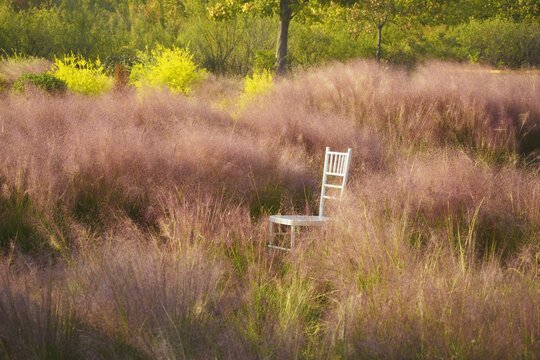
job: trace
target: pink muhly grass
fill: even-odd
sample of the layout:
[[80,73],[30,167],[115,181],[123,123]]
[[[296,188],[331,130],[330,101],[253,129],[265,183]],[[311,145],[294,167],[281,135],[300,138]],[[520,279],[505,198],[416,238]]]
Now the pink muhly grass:
[[149,356],[156,357],[168,356],[188,357],[192,354],[212,353],[212,346],[220,335],[222,319],[219,315],[228,311],[222,307],[226,285],[223,267],[216,258],[197,246],[181,246],[175,242],[161,247],[155,242],[143,243],[140,239],[143,234],[123,235],[101,243],[100,247],[85,252],[81,258],[74,259],[67,275],[67,281],[77,289],[73,295],[77,312],[82,318],[112,338],[123,339]]
[[0,272],[2,276],[0,283],[0,354],[9,358],[49,358],[75,356],[82,354],[78,348],[80,338],[76,331],[76,320],[71,306],[72,300],[67,291],[62,276],[62,272],[49,265],[45,271],[32,266],[27,266],[32,262],[27,262],[26,266],[21,266],[22,261],[16,261],[15,265],[11,264],[13,257],[13,252],[10,259],[0,259]]
[[[17,253],[18,229],[2,245],[10,250],[0,262],[5,277],[0,298],[0,350],[17,357],[19,343],[10,336],[14,329],[23,329],[26,338],[49,339],[69,350],[78,345],[84,357],[115,357],[350,358],[535,358],[538,353],[538,240],[540,224],[540,184],[535,167],[523,165],[516,154],[528,146],[538,120],[538,78],[528,75],[487,73],[462,65],[428,64],[412,74],[360,61],[349,65],[334,65],[283,81],[236,117],[202,102],[165,93],[148,94],[140,98],[127,91],[98,97],[52,96],[5,97],[0,108],[0,206],[0,228],[13,218],[40,235],[39,240],[54,243],[62,258],[56,258],[49,287],[40,293],[46,271],[38,259]],[[336,218],[326,228],[302,232],[291,254],[267,251],[267,212],[297,212],[316,208],[325,146],[341,151],[353,147],[353,161],[345,201],[331,209]],[[48,308],[54,311],[52,332],[39,324]],[[38,300],[41,294],[53,294],[51,302]],[[43,342],[27,340],[36,349],[42,349]],[[74,332],[55,331],[67,323]],[[23,277],[26,268],[40,275]],[[14,217],[4,216],[15,208]]]
[[77,96],[17,98],[6,100],[0,114],[3,130],[0,136],[6,146],[2,147],[0,167],[4,185],[26,192],[40,204],[59,204],[72,210],[82,206],[98,206],[95,210],[107,214],[108,209],[118,208],[134,212],[134,217],[142,217],[153,192],[160,189],[199,188],[218,194],[224,190],[240,199],[252,198],[257,189],[263,189],[271,183],[281,184],[284,191],[295,191],[311,185],[303,152],[297,153],[294,148],[282,148],[269,139],[249,137],[237,132],[229,116],[211,110],[207,107],[165,94],[140,100],[127,94],[115,94],[98,98],[85,98]]
[[506,153],[518,152],[526,156],[534,149],[536,130],[540,121],[540,108],[537,101],[540,78],[535,75],[487,73],[472,67],[437,64],[429,64],[410,74],[397,70],[380,67],[372,63],[359,62],[347,65],[335,65],[299,76],[293,80],[283,81],[265,100],[265,105],[248,109],[240,121],[251,128],[268,134],[272,133],[289,143],[304,143],[307,148],[319,148],[325,145],[338,146],[354,143],[357,126],[366,125],[389,147],[411,149],[429,146],[459,146],[484,157],[490,161],[502,161]]
[[[305,277],[312,279],[321,289],[327,289],[322,296],[334,305],[326,315],[329,323],[325,331],[327,349],[321,348],[321,356],[338,347],[348,356],[373,358],[446,357],[474,358],[478,357],[509,358],[533,357],[539,351],[534,340],[538,335],[537,321],[540,317],[537,295],[538,248],[534,241],[521,246],[520,256],[503,266],[496,256],[480,259],[476,256],[472,242],[478,241],[475,230],[478,219],[468,217],[461,225],[464,232],[461,251],[445,232],[434,232],[429,235],[429,242],[419,246],[414,242],[418,229],[414,219],[418,214],[416,197],[428,198],[438,196],[413,187],[414,181],[407,186],[413,194],[395,192],[392,197],[386,199],[381,190],[391,186],[389,182],[381,184],[378,193],[370,186],[368,191],[358,183],[349,191],[349,199],[340,209],[340,214],[325,232],[310,235],[294,250],[291,259]],[[439,215],[441,223],[451,217],[452,213]],[[506,211],[512,211],[508,203]]]
[[402,162],[391,171],[366,175],[359,185],[356,194],[365,206],[376,211],[379,216],[397,216],[406,215],[410,226],[417,231],[418,241],[427,241],[440,232],[448,234],[462,231],[464,222],[468,223],[475,217],[476,250],[480,254],[486,254],[492,251],[511,253],[523,243],[533,242],[537,239],[540,222],[539,199],[540,183],[533,173],[523,172],[509,167],[497,169],[489,168],[477,163],[464,154],[448,151],[444,153],[439,152]]

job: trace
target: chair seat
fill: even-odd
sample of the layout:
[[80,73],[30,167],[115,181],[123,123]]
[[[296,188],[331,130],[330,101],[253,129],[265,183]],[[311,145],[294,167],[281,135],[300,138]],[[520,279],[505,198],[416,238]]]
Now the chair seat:
[[321,225],[330,220],[329,217],[298,215],[273,215],[269,217],[270,222],[286,225],[293,226],[312,226]]

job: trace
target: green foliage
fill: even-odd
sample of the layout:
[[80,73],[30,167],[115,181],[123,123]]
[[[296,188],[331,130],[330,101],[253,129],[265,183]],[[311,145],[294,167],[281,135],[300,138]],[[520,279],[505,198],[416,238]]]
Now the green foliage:
[[57,56],[69,53],[75,53],[82,54],[86,57],[95,59],[99,56],[108,56],[129,41],[129,25],[127,8],[123,9],[120,2],[116,8],[109,9],[96,6],[91,6],[94,1],[88,0],[77,1],[76,6],[72,6],[68,0],[58,1],[58,6],[46,6],[15,9],[6,5],[0,5],[0,50],[8,54],[18,53],[51,59]]
[[[197,61],[205,68],[214,73],[225,74],[246,74],[252,70],[252,62],[257,56],[257,52],[272,52],[275,45],[274,31],[277,25],[275,19],[254,17],[247,15],[241,15],[227,21],[212,21],[205,18],[192,19],[185,25],[184,30],[178,39],[178,43],[183,44],[190,49]],[[274,59],[272,54],[272,67]]]
[[148,54],[140,56],[142,62],[137,64],[132,67],[131,80],[138,89],[146,86],[158,88],[163,87],[168,87],[173,93],[179,93],[188,94],[192,85],[202,80],[206,77],[206,71],[198,67],[193,60],[192,56],[187,49],[181,49],[176,47],[168,48],[159,46]]
[[374,39],[368,34],[362,33],[352,38],[347,28],[334,29],[325,23],[314,25],[294,25],[292,30],[293,34],[290,45],[290,50],[291,64],[300,66],[304,68],[334,60],[345,61],[352,58],[359,57],[370,57],[374,55],[376,51],[376,44]]
[[251,62],[253,66],[253,70],[259,72],[266,70],[272,69],[274,64],[274,55],[272,51],[266,50],[268,51],[262,50],[254,50]]
[[64,45],[68,44],[66,36],[66,27],[61,18],[60,14],[55,9],[35,8],[31,8],[25,11],[16,12],[8,7],[0,5],[0,51],[10,55],[19,54],[47,57],[53,57],[55,53],[61,53],[65,49]]
[[[136,61],[133,56],[137,51],[162,45],[168,48],[175,46],[189,48],[195,61],[211,72],[222,74],[245,74],[268,67],[275,52],[279,2],[272,0],[165,0],[161,1],[79,0],[59,0],[51,1],[30,0],[26,1],[0,1],[0,53],[7,55],[19,54],[53,59],[71,53],[80,54],[87,59],[106,58],[105,71],[112,75],[118,62],[129,70]],[[498,66],[538,66],[538,46],[540,5],[534,0],[500,0],[487,2],[482,0],[446,1],[394,0],[336,1],[311,0],[290,2],[295,15],[290,31],[288,65],[306,67],[334,60],[344,61],[356,57],[375,57],[377,26],[384,24],[382,50],[382,58],[388,62],[412,65],[422,59],[433,58],[483,62]]]
[[65,81],[57,77],[50,73],[42,73],[38,74],[24,74],[20,76],[18,80],[14,83],[13,88],[16,92],[24,93],[26,89],[27,85],[32,85],[45,91],[49,93],[59,93],[63,92],[67,89],[67,85]]
[[[489,19],[487,20],[473,20],[469,23],[450,28],[445,26],[432,27],[426,28],[420,36],[406,38],[402,36],[400,42],[408,44],[411,48],[412,54],[418,58],[436,58],[444,60],[453,60],[484,63],[496,66],[518,68],[524,66],[540,66],[540,22],[525,22],[517,23],[501,19]],[[394,43],[389,46],[394,48]]]
[[99,60],[99,59],[94,62],[87,60],[80,56],[71,55],[55,61],[54,65],[56,69],[54,74],[60,79],[66,82],[68,89],[77,92],[88,95],[97,95],[109,90],[112,86],[112,79],[105,74],[104,68]]
[[407,0],[363,0],[359,1],[362,11],[364,17],[375,24],[378,28],[384,26],[386,22],[391,22],[401,14],[406,12],[409,6],[411,6],[412,2]]
[[460,26],[455,30],[457,38],[461,46],[461,51],[465,52],[467,56],[477,57],[477,61],[484,62],[498,66],[520,67],[526,65],[540,66],[540,23],[531,23],[527,22],[517,23],[500,19],[489,19],[491,20],[479,21],[473,20],[468,24]]
[[[228,21],[242,14],[249,14],[261,17],[274,15],[278,12],[279,2],[271,0],[255,0],[251,1],[247,0],[227,0],[225,1],[218,1],[213,5],[207,7],[208,17],[215,21]],[[302,0],[298,2],[303,2]]]

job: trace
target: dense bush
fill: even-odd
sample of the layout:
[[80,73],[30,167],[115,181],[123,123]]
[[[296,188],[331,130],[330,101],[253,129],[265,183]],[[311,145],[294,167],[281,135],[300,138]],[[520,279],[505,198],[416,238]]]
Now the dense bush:
[[354,58],[367,58],[374,57],[376,53],[376,40],[373,35],[364,31],[356,35],[352,35],[348,24],[344,23],[337,25],[333,23],[332,19],[326,19],[326,23],[306,24],[298,24],[294,23],[291,30],[290,47],[290,63],[293,67],[298,65],[302,68],[307,68],[314,65],[321,64],[334,60],[343,61]]
[[55,68],[54,75],[64,81],[67,85],[68,89],[77,92],[88,95],[97,95],[106,91],[112,87],[112,79],[106,75],[103,67],[100,61],[98,60],[94,62],[84,59],[83,57],[71,55],[63,58],[64,59],[56,59],[54,64]]
[[506,21],[499,19],[480,21],[473,20],[468,24],[459,26],[454,30],[458,41],[461,46],[456,50],[466,52],[466,55],[474,60],[498,66],[507,66],[516,68],[524,66],[540,66],[540,23],[536,22],[525,22],[517,23]]
[[453,60],[484,63],[499,67],[507,67],[516,68],[534,66],[540,66],[540,23],[531,21],[517,23],[501,19],[490,19],[486,20],[472,20],[468,23],[458,25],[454,27],[438,26],[431,28],[425,28],[423,32],[417,36],[411,37],[401,37],[398,42],[387,46],[387,51],[392,53],[401,47],[409,49],[409,57],[416,61],[422,59],[437,58],[445,60]]
[[57,77],[50,73],[42,73],[38,74],[24,74],[20,76],[18,80],[14,83],[13,88],[15,91],[23,93],[25,92],[28,85],[31,85],[45,91],[49,93],[59,93],[63,92],[67,89],[67,85],[65,81]]
[[257,54],[269,50],[274,51],[276,22],[274,18],[255,18],[245,15],[226,21],[211,21],[204,17],[190,19],[184,26],[184,31],[178,36],[178,42],[188,47],[193,54],[195,59],[205,68],[212,72],[220,74],[247,74],[252,68],[252,63]]
[[0,53],[11,55],[20,54],[28,56],[44,57],[51,59],[57,54],[63,54],[72,43],[69,40],[70,32],[68,26],[63,20],[59,12],[54,9],[33,8],[20,12],[13,11],[12,9],[0,3]]

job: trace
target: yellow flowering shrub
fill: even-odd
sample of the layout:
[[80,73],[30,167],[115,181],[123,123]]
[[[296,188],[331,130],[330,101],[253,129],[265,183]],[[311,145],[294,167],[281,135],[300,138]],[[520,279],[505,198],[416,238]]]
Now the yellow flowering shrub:
[[273,84],[272,82],[273,78],[271,72],[266,69],[262,71],[255,71],[252,77],[247,76],[245,80],[244,89],[244,96],[246,99],[250,99],[256,96],[265,94],[270,90]]
[[65,82],[69,90],[89,95],[98,95],[110,89],[113,84],[112,78],[106,75],[104,68],[99,59],[94,62],[87,60],[80,56],[69,55],[61,59],[56,59],[54,65],[54,75]]
[[187,49],[181,49],[176,47],[170,48],[166,48],[159,46],[148,55],[139,57],[145,60],[141,63],[134,65],[130,76],[130,80],[137,88],[150,87],[158,88],[163,87],[168,87],[173,93],[179,93],[188,94],[192,85],[206,78],[207,74],[205,70],[198,67],[192,60],[192,56]]

